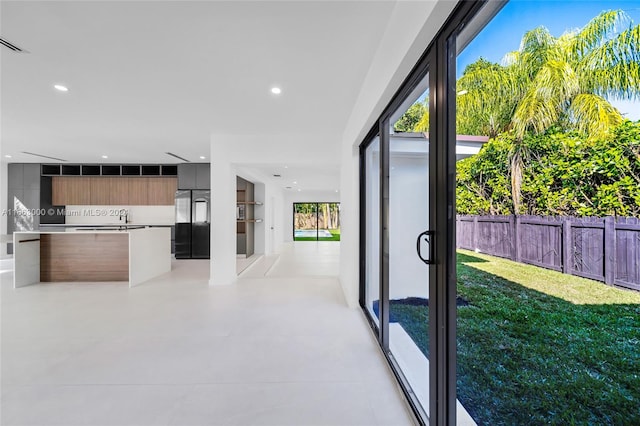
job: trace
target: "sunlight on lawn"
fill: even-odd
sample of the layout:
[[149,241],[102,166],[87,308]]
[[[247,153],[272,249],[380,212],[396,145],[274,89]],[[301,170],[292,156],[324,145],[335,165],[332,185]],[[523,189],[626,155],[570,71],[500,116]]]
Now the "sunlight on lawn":
[[559,298],[571,303],[587,305],[592,304],[640,304],[640,292],[612,287],[600,282],[566,274],[530,265],[514,262],[509,260],[464,250],[458,250],[458,253],[483,260],[482,262],[472,261],[461,261],[466,265],[497,276],[548,295]]

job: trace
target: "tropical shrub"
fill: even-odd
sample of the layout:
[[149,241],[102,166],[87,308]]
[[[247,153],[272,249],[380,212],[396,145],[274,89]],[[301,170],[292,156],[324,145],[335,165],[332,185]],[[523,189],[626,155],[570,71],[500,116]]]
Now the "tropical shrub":
[[[567,132],[555,127],[541,134],[526,133],[522,140],[525,153],[521,190],[523,199],[517,214],[550,215],[601,216],[614,215],[640,217],[640,123],[626,120],[609,134],[596,138],[590,138],[579,132]],[[457,189],[458,214],[515,214],[511,193],[511,181],[509,177],[509,158],[515,136],[513,132],[505,132],[490,140],[477,155],[458,162]]]

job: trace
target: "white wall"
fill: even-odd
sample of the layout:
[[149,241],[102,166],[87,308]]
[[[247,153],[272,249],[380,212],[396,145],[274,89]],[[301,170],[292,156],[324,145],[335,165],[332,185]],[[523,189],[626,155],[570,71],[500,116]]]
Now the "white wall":
[[285,242],[293,242],[293,203],[319,202],[340,202],[340,194],[334,191],[303,191],[299,192],[292,190],[285,192],[282,218],[283,240]]
[[352,307],[358,306],[359,281],[358,263],[359,249],[359,186],[359,154],[358,147],[385,107],[456,5],[457,1],[442,1],[397,2],[380,45],[361,88],[360,93],[342,137],[341,160],[341,242],[340,279],[347,303]]

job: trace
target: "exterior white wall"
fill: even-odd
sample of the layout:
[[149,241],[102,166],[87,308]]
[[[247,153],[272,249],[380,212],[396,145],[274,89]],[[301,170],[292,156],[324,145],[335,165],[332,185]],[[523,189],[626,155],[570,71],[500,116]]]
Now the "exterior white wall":
[[380,45],[361,88],[360,93],[342,137],[342,147],[340,152],[341,166],[341,242],[340,279],[347,303],[354,308],[358,306],[359,286],[359,273],[358,269],[359,257],[359,161],[358,147],[385,107],[456,5],[456,1],[441,0],[430,2],[397,2]]
[[339,203],[341,198],[339,193],[332,191],[318,191],[286,192],[284,198],[282,219],[283,237],[283,242],[293,242],[293,203],[320,202],[334,202]]
[[[428,163],[429,157],[427,153],[402,154],[392,153],[390,158],[389,227],[389,299],[402,299],[408,297],[428,298],[429,286],[429,267],[419,259],[416,252],[416,241],[419,234],[429,228],[429,178]],[[423,250],[426,250],[426,244],[423,244]]]

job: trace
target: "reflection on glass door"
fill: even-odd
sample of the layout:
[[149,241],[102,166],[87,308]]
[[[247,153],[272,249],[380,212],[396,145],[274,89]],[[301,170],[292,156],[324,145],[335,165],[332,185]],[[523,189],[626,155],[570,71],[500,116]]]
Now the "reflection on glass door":
[[389,286],[389,350],[424,411],[428,413],[429,377],[428,349],[429,319],[429,266],[421,259],[429,256],[429,234],[424,234],[429,228],[429,146],[428,131],[429,119],[428,74],[391,117],[389,128],[389,185],[388,220]]

